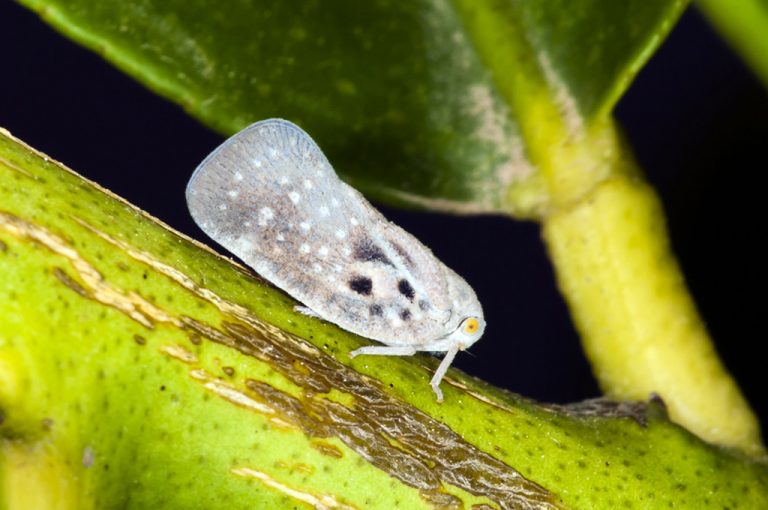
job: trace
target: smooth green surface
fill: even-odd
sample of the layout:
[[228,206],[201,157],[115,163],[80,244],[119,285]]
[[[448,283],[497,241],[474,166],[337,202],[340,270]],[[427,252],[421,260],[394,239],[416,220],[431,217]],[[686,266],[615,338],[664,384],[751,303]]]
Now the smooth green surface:
[[[38,494],[15,482],[33,479],[41,494],[53,487],[62,495],[55,508],[294,508],[314,499],[361,508],[427,508],[435,498],[457,498],[466,505],[494,501],[509,509],[517,472],[542,487],[537,508],[645,508],[747,509],[768,507],[768,470],[763,463],[708,445],[669,421],[659,409],[651,408],[646,428],[631,419],[568,415],[563,409],[547,409],[451,370],[445,382],[446,403],[437,404],[427,384],[436,360],[427,357],[349,360],[347,353],[365,342],[332,326],[293,312],[293,301],[210,252],[182,238],[126,204],[0,133],[0,415],[0,507],[18,509]],[[311,418],[329,409],[343,413],[316,423]],[[360,454],[372,445],[379,449],[369,458]],[[250,332],[242,344],[236,335]]]
[[526,20],[528,25],[539,29],[536,34],[537,46],[548,53],[552,66],[562,77],[563,86],[569,89],[584,117],[589,118],[594,115],[609,114],[632,80],[671,29],[688,2],[684,0],[613,1],[593,0],[575,2],[567,0],[518,3],[538,12],[527,13]]
[[[421,0],[412,2],[335,0],[294,2],[247,0],[224,2],[165,0],[104,1],[78,0],[21,0],[52,25],[95,51],[222,133],[230,134],[254,121],[277,115],[296,122],[315,137],[344,177],[366,193],[384,201],[459,212],[500,211],[526,217],[542,213],[549,199],[538,172],[541,147],[531,147],[531,125],[580,121],[579,129],[606,114],[678,17],[685,3],[678,0],[583,0],[578,2],[470,1]],[[490,38],[498,42],[488,49],[481,40]]]
[[714,27],[751,68],[764,85],[768,87],[768,0],[698,0],[696,4],[708,18]]

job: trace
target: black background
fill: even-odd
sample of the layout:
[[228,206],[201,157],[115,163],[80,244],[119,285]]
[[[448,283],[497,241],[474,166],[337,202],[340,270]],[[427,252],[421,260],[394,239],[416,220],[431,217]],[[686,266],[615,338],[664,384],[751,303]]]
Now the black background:
[[[690,8],[619,104],[616,114],[650,180],[659,191],[668,214],[672,241],[693,294],[725,361],[765,424],[768,413],[761,343],[765,341],[759,283],[764,280],[765,251],[756,244],[764,232],[761,202],[765,203],[764,153],[768,140],[768,98],[764,89],[694,9]],[[173,104],[149,92],[97,56],[55,33],[32,13],[7,0],[0,0],[0,124],[18,137],[187,234],[208,242],[188,216],[183,192],[188,176],[205,155],[223,140]],[[595,396],[599,393],[558,290],[536,224],[494,217],[455,217],[382,208],[385,215],[417,236],[473,286],[483,302],[489,326],[483,339],[455,362],[458,367],[502,387],[544,401],[567,402]]]

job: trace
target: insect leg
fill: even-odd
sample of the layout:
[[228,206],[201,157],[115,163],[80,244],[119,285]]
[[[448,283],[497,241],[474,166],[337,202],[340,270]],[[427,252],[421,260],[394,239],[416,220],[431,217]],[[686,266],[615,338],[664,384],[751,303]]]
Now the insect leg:
[[432,388],[436,395],[438,403],[443,401],[443,394],[439,387],[440,382],[445,375],[448,369],[452,363],[459,349],[458,344],[454,344],[446,353],[439,366],[430,382]]
[[314,318],[322,319],[322,317],[316,312],[310,308],[305,306],[297,305],[295,306],[294,307],[294,311],[298,312],[304,315]]
[[367,346],[359,348],[349,353],[349,356],[353,358],[359,355],[378,355],[401,356],[406,356],[413,355],[417,352],[415,348],[410,346],[399,346],[377,345],[375,346]]

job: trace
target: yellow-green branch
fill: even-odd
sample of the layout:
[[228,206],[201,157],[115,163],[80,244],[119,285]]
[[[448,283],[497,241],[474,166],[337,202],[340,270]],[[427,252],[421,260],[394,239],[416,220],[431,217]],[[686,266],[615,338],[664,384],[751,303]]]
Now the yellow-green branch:
[[597,377],[609,397],[620,399],[641,399],[655,393],[662,396],[669,408],[671,418],[711,442],[736,447],[752,454],[763,453],[758,422],[737,386],[720,361],[691,298],[668,242],[663,213],[655,193],[642,179],[619,175],[602,183],[573,207],[550,214],[543,223],[543,232],[557,271],[560,287],[568,302]]

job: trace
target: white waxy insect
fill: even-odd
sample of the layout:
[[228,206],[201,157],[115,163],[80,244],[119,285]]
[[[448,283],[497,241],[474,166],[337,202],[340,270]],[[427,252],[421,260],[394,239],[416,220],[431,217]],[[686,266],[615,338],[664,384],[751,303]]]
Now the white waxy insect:
[[439,401],[443,401],[439,384],[457,353],[478,341],[486,328],[481,306],[471,287],[414,237],[382,216],[361,194],[340,180],[316,143],[300,128],[286,120],[270,119],[253,124],[224,142],[197,167],[186,189],[187,204],[194,219],[206,234],[242,259],[258,273],[302,303],[301,312],[327,320],[347,330],[384,344],[362,347],[350,353],[352,357],[359,355],[412,355],[419,351],[446,353],[430,383]]

